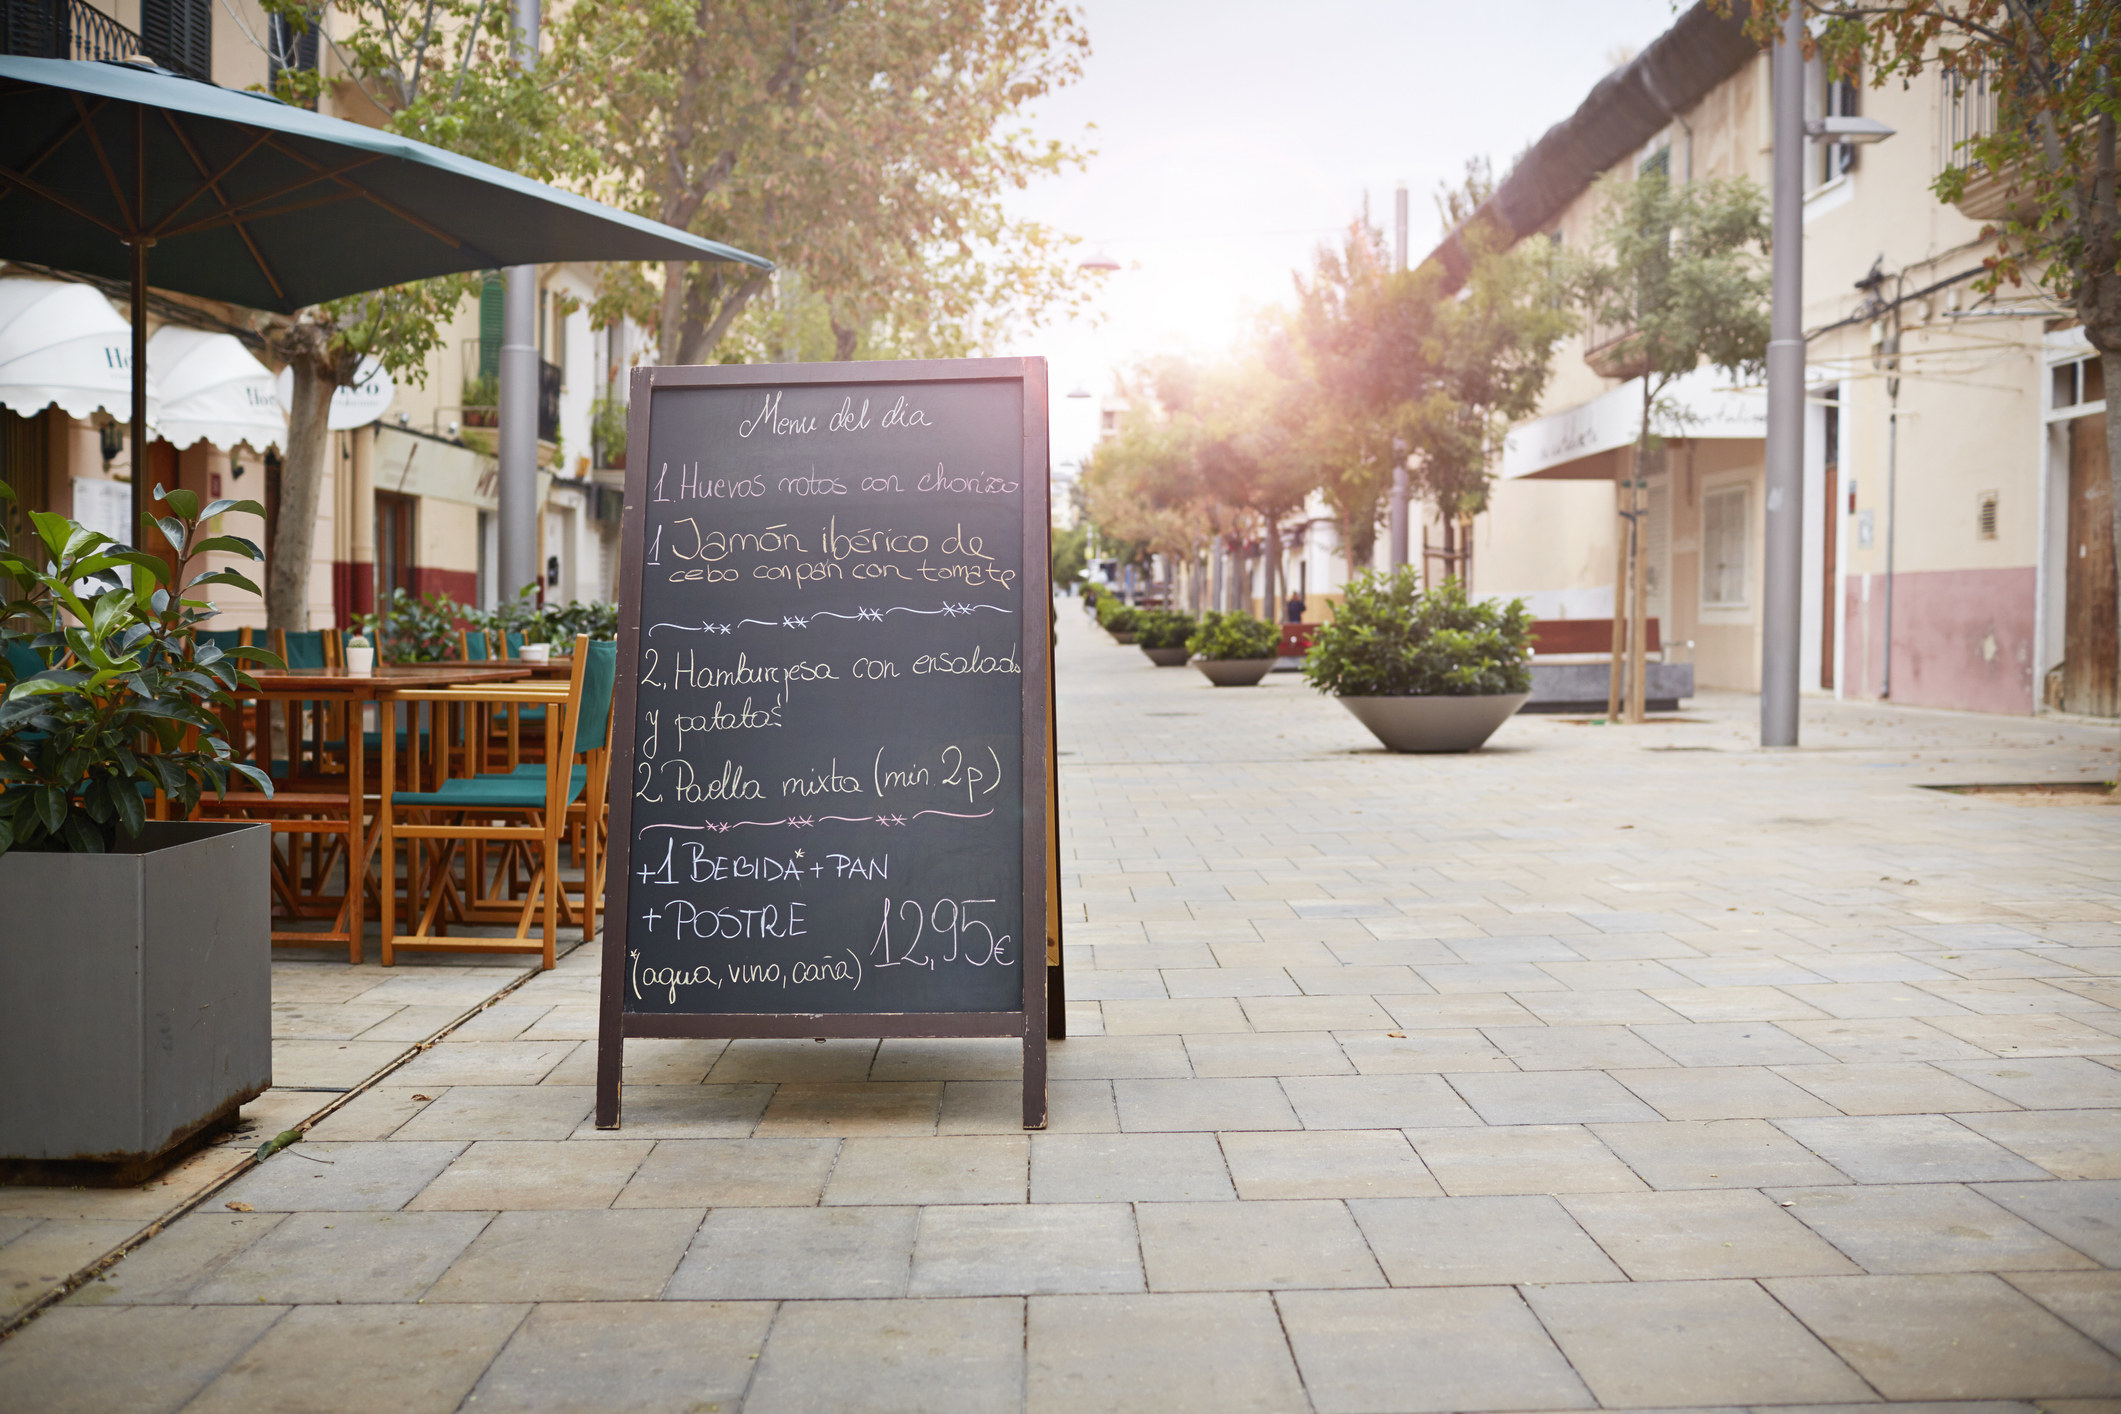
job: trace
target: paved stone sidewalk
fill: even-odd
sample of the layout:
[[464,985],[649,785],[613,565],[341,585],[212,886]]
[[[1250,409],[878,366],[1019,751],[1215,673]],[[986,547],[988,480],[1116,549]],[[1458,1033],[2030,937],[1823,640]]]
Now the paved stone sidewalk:
[[396,969],[346,964],[342,954],[313,956],[300,949],[280,951],[273,960],[273,1088],[243,1107],[239,1122],[200,1150],[145,1184],[133,1188],[0,1187],[0,1329],[65,1287],[74,1278],[241,1170],[261,1143],[323,1111],[393,1062],[532,970],[512,958],[438,961],[416,955]]
[[0,1346],[0,1407],[46,1410],[1526,1410],[1958,1404],[1968,1414],[2092,1414],[2121,1404],[2121,808],[1939,793],[1922,785],[2087,780],[2114,772],[2113,728],[1812,705],[1802,754],[1752,751],[1749,700],[1705,699],[1681,721],[1629,729],[1520,718],[1474,758],[1386,757],[1342,710],[1285,675],[1243,692],[1149,665],[1064,613],[1060,679],[1072,1038],[1054,1048],[1051,1130],[1019,1132],[1013,1047],[989,1042],[630,1043],[625,1129],[590,1128],[595,952],[585,948],[404,1069]]

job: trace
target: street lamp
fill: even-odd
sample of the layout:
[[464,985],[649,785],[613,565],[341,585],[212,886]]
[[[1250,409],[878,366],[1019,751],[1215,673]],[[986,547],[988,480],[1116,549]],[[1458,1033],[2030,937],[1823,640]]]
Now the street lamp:
[[1767,351],[1766,501],[1760,737],[1763,747],[1796,747],[1799,742],[1805,405],[1804,386],[1806,343],[1802,326],[1802,234],[1804,187],[1804,141],[1807,137],[1839,143],[1876,143],[1895,131],[1879,120],[1855,116],[1830,116],[1805,120],[1804,5],[1792,5],[1773,53],[1772,104],[1771,328]]
[[1071,399],[1087,399],[1093,396],[1090,390],[1085,386],[1079,383],[1075,388],[1065,396]]
[[1830,116],[1806,120],[1804,126],[1805,136],[1840,144],[1863,145],[1876,143],[1894,135],[1896,130],[1878,119],[1859,116]]
[[1101,249],[1098,252],[1080,262],[1078,266],[1080,270],[1095,272],[1114,272],[1123,268],[1122,264]]

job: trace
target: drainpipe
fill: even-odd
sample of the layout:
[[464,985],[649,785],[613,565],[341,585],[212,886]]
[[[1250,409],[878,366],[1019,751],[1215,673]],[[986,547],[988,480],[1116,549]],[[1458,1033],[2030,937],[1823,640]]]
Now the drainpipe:
[[1892,692],[1895,541],[1897,525],[1896,502],[1897,470],[1897,405],[1900,383],[1898,356],[1900,343],[1899,321],[1896,315],[1893,330],[1887,341],[1888,390],[1889,400],[1887,492],[1887,529],[1884,578],[1884,609],[1882,699],[1891,699]]
[[[539,373],[536,339],[537,266],[520,264],[504,271],[503,335],[498,368],[498,603],[508,604],[524,586],[542,582],[542,566],[538,563],[537,484]],[[538,53],[539,0],[516,0],[517,60],[527,69],[535,66]]]

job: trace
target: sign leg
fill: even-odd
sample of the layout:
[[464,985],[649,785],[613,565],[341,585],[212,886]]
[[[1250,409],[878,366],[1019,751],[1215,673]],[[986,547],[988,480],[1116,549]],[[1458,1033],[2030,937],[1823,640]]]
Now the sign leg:
[[1043,1018],[1026,1018],[1028,1023],[1024,1040],[1023,1087],[1023,1128],[1030,1130],[1044,1130],[1048,1121],[1048,1107],[1046,1067],[1046,1040]]

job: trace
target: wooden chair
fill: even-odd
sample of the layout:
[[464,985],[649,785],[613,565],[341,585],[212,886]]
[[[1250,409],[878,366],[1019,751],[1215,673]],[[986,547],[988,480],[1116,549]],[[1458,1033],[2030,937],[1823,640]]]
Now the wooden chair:
[[[601,813],[616,652],[615,643],[599,644],[593,653],[586,635],[577,640],[574,672],[567,682],[401,691],[394,699],[430,707],[439,734],[449,713],[460,714],[468,741],[487,740],[480,715],[533,702],[546,708],[551,739],[572,741],[574,751],[554,764],[449,778],[447,755],[440,758],[432,790],[389,790],[379,810],[379,856],[382,861],[382,961],[391,966],[399,948],[467,952],[540,952],[546,969],[556,965],[556,932],[562,913],[583,923],[585,937],[594,934],[593,889],[578,910],[560,877],[559,848],[572,805],[593,791],[588,808]],[[513,938],[451,937],[443,931],[452,923],[511,922],[516,925]],[[412,932],[397,932],[397,846],[406,843],[406,905],[415,915]],[[519,889],[502,885],[498,870],[527,855],[528,878]],[[397,760],[396,732],[384,732],[383,780],[394,781]],[[584,857],[585,880],[599,877],[600,865]],[[530,940],[532,919],[542,912],[542,938]]]

